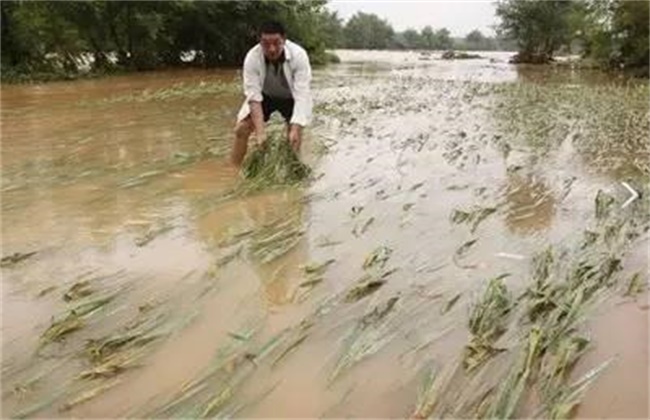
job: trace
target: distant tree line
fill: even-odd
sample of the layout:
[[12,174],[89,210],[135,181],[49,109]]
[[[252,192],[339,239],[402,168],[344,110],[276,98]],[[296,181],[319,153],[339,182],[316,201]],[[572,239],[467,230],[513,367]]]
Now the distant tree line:
[[325,28],[329,21],[325,11],[326,0],[205,1],[182,0],[172,1],[12,1],[4,0],[0,2],[1,18],[1,68],[3,80],[74,77],[81,73],[103,73],[115,71],[135,71],[184,66],[214,67],[240,65],[247,50],[256,42],[259,25],[263,20],[274,19],[283,21],[291,38],[301,43],[309,51],[313,63],[325,62],[328,39],[322,35],[328,32]]
[[454,38],[447,28],[434,29],[430,25],[418,30],[411,28],[401,32],[395,31],[387,21],[374,14],[358,12],[345,22],[334,13],[326,12],[327,27],[329,31],[328,45],[337,48],[362,49],[424,50],[447,50],[451,49],[468,50],[513,50],[517,47],[513,41],[498,37],[489,37],[483,34],[478,30],[474,30],[463,38]]

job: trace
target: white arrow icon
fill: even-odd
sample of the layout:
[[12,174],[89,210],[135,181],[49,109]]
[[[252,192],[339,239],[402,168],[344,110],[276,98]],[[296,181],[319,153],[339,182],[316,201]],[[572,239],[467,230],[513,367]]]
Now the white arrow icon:
[[627,201],[623,204],[621,208],[625,208],[626,207],[633,201],[639,197],[639,193],[631,187],[628,183],[624,182],[620,182],[631,194]]

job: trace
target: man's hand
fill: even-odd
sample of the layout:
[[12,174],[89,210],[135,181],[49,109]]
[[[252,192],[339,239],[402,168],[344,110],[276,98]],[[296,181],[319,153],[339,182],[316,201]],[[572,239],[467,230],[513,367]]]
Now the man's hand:
[[260,131],[262,132],[256,132],[253,137],[254,139],[254,143],[256,147],[260,147],[264,146],[267,138],[266,134],[264,130]]
[[296,124],[292,124],[289,129],[288,140],[294,151],[298,153],[300,150],[302,138],[302,127]]
[[252,124],[255,135],[254,141],[256,146],[261,146],[265,143],[266,139],[265,127],[263,117],[263,110],[261,102],[254,101],[250,101],[249,105],[250,107]]

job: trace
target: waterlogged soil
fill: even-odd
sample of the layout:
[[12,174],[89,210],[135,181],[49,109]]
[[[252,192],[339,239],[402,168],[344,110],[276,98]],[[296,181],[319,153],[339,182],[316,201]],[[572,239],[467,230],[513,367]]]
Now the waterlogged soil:
[[[342,64],[314,70],[315,117],[301,156],[314,169],[309,179],[300,185],[251,188],[227,162],[234,118],[241,100],[240,77],[234,70],[161,72],[68,83],[2,87],[2,417],[428,417],[525,416],[648,417],[648,261],[650,124],[647,83],[592,72],[550,67],[517,67],[507,64],[508,54],[482,53],[480,59],[449,61],[413,53],[341,51]],[[631,195],[621,181],[643,194],[628,204]]]

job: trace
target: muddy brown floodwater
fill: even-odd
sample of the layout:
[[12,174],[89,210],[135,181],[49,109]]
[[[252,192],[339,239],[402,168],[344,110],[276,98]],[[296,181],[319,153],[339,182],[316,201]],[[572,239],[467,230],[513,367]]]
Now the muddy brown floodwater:
[[[450,61],[414,53],[341,51],[342,64],[314,70],[315,116],[302,156],[315,172],[305,185],[241,193],[242,181],[227,163],[233,122],[241,97],[237,71],[170,71],[40,85],[2,86],[2,417],[397,417],[422,416],[471,417],[504,412],[521,416],[544,416],[568,406],[572,417],[648,418],[648,252],[650,152],[647,83],[567,68],[511,66],[505,53],[485,53],[482,59]],[[576,292],[578,309],[567,311],[573,323],[561,335],[588,347],[561,354],[549,344],[544,354],[566,356],[556,387],[568,393],[549,397],[532,376],[522,382],[529,391],[508,411],[494,411],[500,383],[535,328],[559,328],[566,318],[541,322],[562,307],[562,296]],[[498,277],[512,298],[504,324],[479,347],[489,354],[477,370],[450,376],[479,334],[468,326],[490,280]],[[538,320],[524,316],[530,296],[545,299]],[[609,360],[608,366],[581,389],[579,379]],[[573,273],[585,276],[567,289],[552,289]],[[539,257],[547,249],[554,257],[540,278]],[[622,181],[645,194],[623,208],[629,195]],[[608,272],[593,290],[586,285]],[[536,296],[525,291],[543,281]],[[540,373],[555,359],[542,358]],[[610,272],[600,261],[615,261]]]

